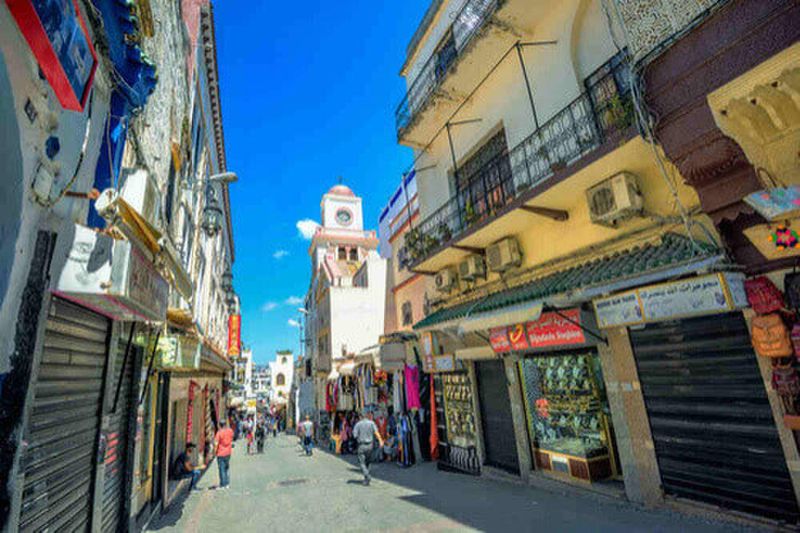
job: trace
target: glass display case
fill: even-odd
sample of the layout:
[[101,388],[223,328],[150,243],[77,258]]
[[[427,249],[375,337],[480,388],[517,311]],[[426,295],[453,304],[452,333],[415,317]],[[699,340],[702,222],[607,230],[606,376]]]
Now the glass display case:
[[446,422],[447,445],[439,461],[459,470],[471,473],[479,473],[481,465],[476,446],[476,425],[471,382],[469,376],[466,372],[441,374],[442,394],[444,402],[444,411]]
[[598,355],[592,352],[527,357],[519,363],[523,384],[529,429],[533,440],[534,454],[539,468],[568,474],[581,479],[592,480],[610,476],[613,472],[608,410]]

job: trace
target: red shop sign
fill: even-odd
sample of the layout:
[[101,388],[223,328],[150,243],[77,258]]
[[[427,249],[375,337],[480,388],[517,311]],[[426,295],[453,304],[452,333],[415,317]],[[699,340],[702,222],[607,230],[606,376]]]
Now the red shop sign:
[[584,333],[580,326],[580,309],[570,309],[561,311],[561,315],[551,312],[543,313],[537,322],[528,322],[527,327],[530,347],[537,348],[554,346],[584,344],[586,341]]
[[510,341],[512,349],[519,351],[528,349],[529,347],[525,324],[518,324],[513,326],[508,327],[508,337]]
[[508,327],[498,327],[490,330],[490,342],[493,350],[497,353],[503,353],[511,351],[511,345],[508,336]]

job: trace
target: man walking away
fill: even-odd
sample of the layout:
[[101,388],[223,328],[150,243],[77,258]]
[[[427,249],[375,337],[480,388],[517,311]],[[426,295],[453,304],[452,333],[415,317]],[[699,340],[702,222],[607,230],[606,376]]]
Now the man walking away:
[[371,480],[369,467],[373,457],[374,442],[376,438],[382,448],[383,446],[383,440],[373,419],[373,413],[367,412],[363,418],[354,425],[353,432],[353,436],[357,442],[357,454],[360,468],[364,476],[364,485],[369,486]]
[[300,424],[300,426],[303,438],[303,447],[307,456],[311,456],[312,454],[314,431],[314,425],[311,420],[309,415],[306,414],[305,421]]
[[218,486],[222,489],[227,489],[229,485],[229,476],[230,458],[233,446],[233,431],[227,425],[225,421],[220,421],[220,427],[215,436],[215,440],[216,452],[219,469],[220,485]]
[[256,428],[255,435],[257,446],[257,453],[262,454],[264,451],[264,446],[266,435],[265,421],[261,420],[258,424]]
[[201,476],[202,471],[201,468],[195,467],[192,461],[191,455],[197,447],[192,443],[187,443],[185,450],[175,460],[173,464],[173,479],[180,479],[191,478],[190,487],[190,491],[199,491],[197,484]]

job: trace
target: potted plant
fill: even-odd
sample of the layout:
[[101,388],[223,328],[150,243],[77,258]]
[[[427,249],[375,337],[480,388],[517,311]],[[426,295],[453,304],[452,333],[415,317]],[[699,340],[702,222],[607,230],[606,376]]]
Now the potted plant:
[[442,243],[448,243],[452,238],[452,233],[449,226],[446,222],[442,221],[438,227],[439,238]]
[[465,207],[465,220],[467,226],[472,225],[477,219],[477,217],[472,202],[471,198],[468,198]]
[[633,103],[630,98],[622,99],[618,93],[608,101],[608,106],[604,114],[606,127],[612,127],[618,130],[625,130],[633,124],[634,116]]

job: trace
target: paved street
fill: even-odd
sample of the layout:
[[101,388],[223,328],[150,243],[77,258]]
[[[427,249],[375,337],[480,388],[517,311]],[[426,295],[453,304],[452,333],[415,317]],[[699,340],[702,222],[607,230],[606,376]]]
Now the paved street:
[[216,464],[207,472],[199,485],[204,491],[192,493],[183,503],[177,503],[170,513],[151,525],[150,531],[222,532],[275,531],[442,531],[446,530],[529,531],[744,531],[741,527],[682,516],[670,511],[643,511],[617,500],[570,490],[568,495],[497,481],[440,472],[431,463],[406,470],[384,463],[373,468],[375,479],[370,487],[363,487],[353,457],[337,457],[317,450],[311,459],[303,456],[294,437],[281,436],[276,440],[270,439],[264,456],[246,456],[242,440],[238,444],[231,464],[232,486],[228,491],[211,490],[219,483]]

